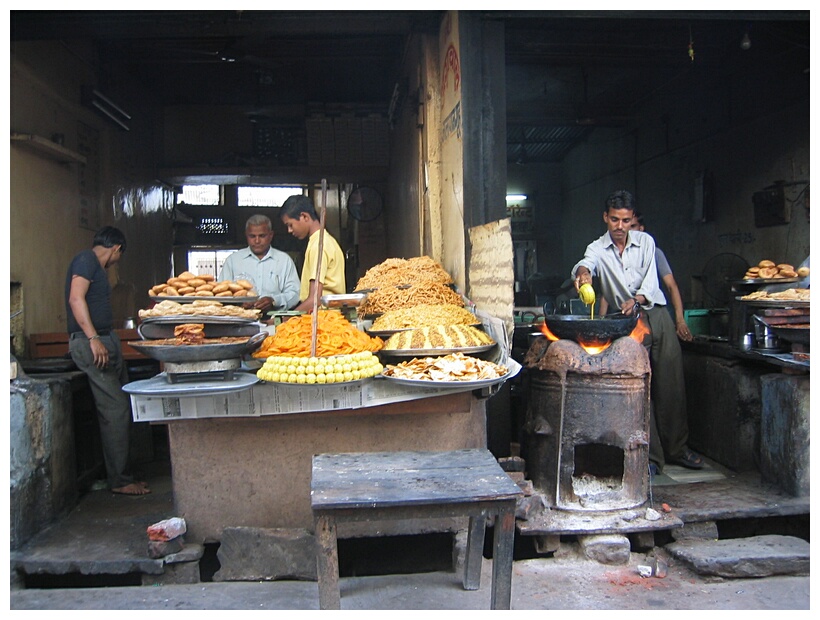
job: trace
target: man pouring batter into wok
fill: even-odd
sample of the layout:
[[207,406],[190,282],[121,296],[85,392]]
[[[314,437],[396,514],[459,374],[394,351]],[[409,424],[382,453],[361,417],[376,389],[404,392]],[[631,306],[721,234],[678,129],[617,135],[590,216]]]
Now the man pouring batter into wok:
[[639,307],[647,320],[651,331],[649,350],[652,374],[651,381],[650,444],[649,449],[650,471],[653,475],[661,472],[666,462],[697,470],[703,467],[703,458],[687,447],[688,428],[685,386],[681,350],[674,323],[666,307],[667,301],[660,289],[655,258],[655,241],[649,234],[630,229],[637,204],[629,191],[620,190],[613,193],[607,198],[603,215],[608,230],[605,234],[588,245],[583,258],[571,270],[577,289],[586,284],[591,284],[593,275],[598,277],[602,294],[611,308],[619,308],[628,317]]

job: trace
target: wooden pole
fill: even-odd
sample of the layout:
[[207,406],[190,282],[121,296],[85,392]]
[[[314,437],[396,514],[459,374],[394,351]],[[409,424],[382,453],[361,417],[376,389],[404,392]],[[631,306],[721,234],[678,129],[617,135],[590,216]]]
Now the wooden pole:
[[311,357],[316,357],[318,320],[319,288],[321,280],[321,271],[323,251],[323,242],[326,218],[327,187],[327,183],[326,179],[322,179],[322,194],[320,215],[320,225],[318,247],[316,270],[314,285],[311,331]]

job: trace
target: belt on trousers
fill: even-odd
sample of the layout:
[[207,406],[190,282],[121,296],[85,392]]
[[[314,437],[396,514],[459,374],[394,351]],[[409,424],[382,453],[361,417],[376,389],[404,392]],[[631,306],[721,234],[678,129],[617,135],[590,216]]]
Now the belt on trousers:
[[[81,331],[75,332],[70,333],[70,338],[86,338],[85,333]],[[111,330],[98,330],[97,333],[100,336],[107,336],[111,334]]]

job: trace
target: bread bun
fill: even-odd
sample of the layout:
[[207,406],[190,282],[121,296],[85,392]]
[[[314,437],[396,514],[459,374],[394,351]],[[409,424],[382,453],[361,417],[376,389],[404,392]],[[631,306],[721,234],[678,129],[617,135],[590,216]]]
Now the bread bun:
[[765,279],[769,279],[773,277],[778,274],[777,267],[773,266],[771,267],[764,267],[760,269],[759,273],[759,277]]
[[184,295],[195,292],[195,291],[194,287],[188,286],[183,286],[178,289],[179,294]]
[[204,280],[207,282],[212,282],[216,280],[215,276],[211,274],[202,274],[198,276],[199,278]]
[[166,286],[162,293],[162,295],[167,296],[178,296],[179,294],[178,290],[175,288],[170,286]]
[[779,271],[779,275],[786,278],[796,278],[798,275],[798,273],[792,269],[791,270],[787,269],[782,269]]
[[199,278],[193,278],[188,280],[187,281],[187,285],[190,286],[197,288],[202,285],[206,283],[205,281]]
[[243,289],[245,287],[243,287],[237,283],[232,281],[228,281],[227,283],[230,291],[233,293]]
[[776,265],[773,261],[764,259],[759,262],[758,265],[761,268],[774,268],[777,266]]
[[239,290],[234,292],[233,295],[235,297],[244,297],[248,296],[248,291],[243,288]]
[[253,284],[249,281],[245,279],[238,279],[240,280],[236,280],[236,283],[244,289],[249,290],[253,288]]
[[192,279],[196,277],[192,272],[188,271],[185,271],[180,274],[177,277],[181,279],[186,281]]
[[230,290],[226,290],[216,294],[215,296],[218,297],[231,297],[234,295],[233,294]]
[[794,269],[793,265],[787,264],[783,263],[785,264],[780,264],[776,265],[779,271],[794,271]]
[[810,275],[810,268],[808,267],[801,267],[799,268],[798,268],[796,274],[800,277],[806,277]]
[[229,287],[227,283],[225,282],[222,282],[215,284],[212,290],[213,294],[218,294],[227,291],[229,291]]
[[210,283],[206,283],[196,287],[196,292],[207,291],[212,292],[214,285]]

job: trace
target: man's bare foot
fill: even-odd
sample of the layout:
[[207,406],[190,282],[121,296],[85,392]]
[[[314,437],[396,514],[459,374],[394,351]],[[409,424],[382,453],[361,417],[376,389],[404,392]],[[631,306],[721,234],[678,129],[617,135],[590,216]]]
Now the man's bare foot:
[[112,493],[134,496],[139,496],[152,493],[145,483],[131,482],[133,483],[120,487],[111,489]]

